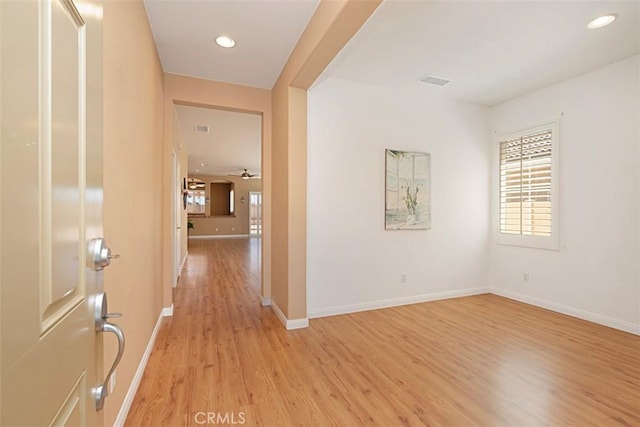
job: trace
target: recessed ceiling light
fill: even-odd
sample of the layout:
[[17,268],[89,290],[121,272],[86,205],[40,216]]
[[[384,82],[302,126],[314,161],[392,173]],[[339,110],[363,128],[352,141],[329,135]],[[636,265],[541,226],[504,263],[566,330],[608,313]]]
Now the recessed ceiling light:
[[617,17],[615,14],[608,14],[606,15],[600,16],[596,18],[589,22],[590,23],[586,26],[590,29],[596,29],[604,27],[614,22]]
[[220,36],[216,38],[216,43],[220,46],[226,48],[230,48],[235,47],[236,43],[232,38],[225,36]]

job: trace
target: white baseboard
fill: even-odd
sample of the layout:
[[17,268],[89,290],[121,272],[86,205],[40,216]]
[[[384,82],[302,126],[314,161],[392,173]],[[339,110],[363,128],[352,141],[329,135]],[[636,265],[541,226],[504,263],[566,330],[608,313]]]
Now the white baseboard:
[[271,301],[271,305],[272,309],[275,313],[281,322],[287,330],[291,330],[305,328],[309,326],[309,318],[293,319],[289,320],[283,313],[274,301]]
[[300,318],[298,319],[291,319],[287,320],[285,326],[287,330],[303,329],[309,327],[309,319],[307,318]]
[[187,251],[180,265],[178,272],[178,277],[175,281],[172,287],[177,287],[182,271],[184,268],[188,254],[188,251]]
[[166,307],[162,309],[161,314],[162,317],[169,317],[173,316],[173,312],[174,306],[172,303],[170,307]]
[[406,297],[395,298],[340,306],[311,309],[309,312],[309,318],[316,318],[353,313],[378,309],[394,307],[431,301],[476,295],[490,292],[489,288],[482,287],[459,290],[439,292]]
[[606,316],[583,310],[542,299],[521,294],[503,289],[491,288],[491,293],[510,299],[536,306],[556,312],[592,322],[637,335],[640,335],[640,325],[637,325]]
[[271,297],[261,297],[261,305],[264,306],[270,306],[272,305],[272,301]]
[[[114,423],[114,427],[123,427],[132,404],[144,373],[147,364],[155,342],[163,318],[166,317],[165,312],[168,308],[163,308],[158,318],[147,345],[131,383]],[[170,307],[172,312],[173,305]]]
[[188,255],[188,250],[185,254],[185,255],[181,263],[180,270],[181,272],[184,268],[184,266],[186,262]]
[[208,239],[229,238],[248,238],[250,234],[236,234],[232,235],[201,235],[189,236],[189,239]]

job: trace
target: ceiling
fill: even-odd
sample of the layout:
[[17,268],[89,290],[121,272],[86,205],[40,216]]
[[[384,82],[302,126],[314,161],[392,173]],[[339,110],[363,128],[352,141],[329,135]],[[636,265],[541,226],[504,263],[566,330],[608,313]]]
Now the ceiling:
[[[381,85],[412,87],[427,94],[436,94],[477,104],[490,106],[640,53],[640,1],[414,1],[386,0],[327,68],[319,81],[330,76]],[[167,72],[256,87],[271,88],[318,4],[318,0],[144,0],[163,68]],[[250,114],[178,105],[176,111],[183,139],[189,154],[189,173],[224,175],[248,169],[252,173],[260,173],[261,133],[261,117]],[[608,27],[590,31],[585,27],[590,20],[605,13],[617,13],[618,19]],[[453,81],[442,88],[418,82],[426,73]],[[228,50],[218,47],[213,40],[219,35],[228,35],[236,40],[237,46]],[[210,133],[195,133],[194,125],[210,125]]]
[[[144,0],[147,13],[159,55],[165,72],[261,88],[271,89],[320,0]],[[237,42],[235,47],[227,49],[217,46],[214,39],[221,35],[227,35]]]
[[[322,79],[330,76],[382,85],[412,85],[421,90],[477,104],[490,106],[640,53],[640,2],[636,1],[418,1],[402,1],[386,0],[324,72]],[[619,17],[612,25],[596,30],[589,30],[585,27],[590,20],[605,13],[616,13]],[[442,87],[427,85],[418,81],[427,73],[453,81]]]
[[[262,119],[260,115],[180,105],[176,105],[175,109],[183,143],[188,153],[188,164],[189,174],[223,175],[241,173],[244,168],[253,174],[261,174],[261,145]],[[209,132],[195,132],[195,126],[209,126]]]

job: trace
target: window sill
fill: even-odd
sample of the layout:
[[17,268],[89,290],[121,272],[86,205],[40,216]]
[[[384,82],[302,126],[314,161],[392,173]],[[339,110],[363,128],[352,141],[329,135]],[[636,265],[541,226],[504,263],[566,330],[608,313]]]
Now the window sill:
[[556,236],[547,237],[535,236],[512,235],[497,233],[496,240],[496,244],[506,246],[513,246],[534,249],[539,249],[559,251],[558,237]]

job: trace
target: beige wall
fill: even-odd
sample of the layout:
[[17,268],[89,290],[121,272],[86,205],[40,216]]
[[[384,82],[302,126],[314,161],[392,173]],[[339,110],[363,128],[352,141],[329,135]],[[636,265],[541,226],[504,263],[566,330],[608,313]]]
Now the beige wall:
[[[105,426],[113,424],[147,344],[162,307],[161,273],[157,267],[162,261],[161,246],[162,195],[160,186],[146,184],[141,192],[137,183],[156,183],[162,181],[162,93],[163,75],[142,1],[105,2],[104,7],[104,232],[108,244],[122,257],[105,270],[105,287],[108,297],[110,312],[123,312],[123,317],[114,321],[124,329],[127,340],[126,351],[117,372],[117,385],[113,394],[105,401]],[[105,335],[105,373],[113,360],[116,347],[113,337]]]
[[272,261],[271,294],[272,302],[277,304],[281,311],[288,317],[288,267],[289,263],[288,254],[288,171],[287,117],[288,111],[288,98],[286,91],[273,89],[272,93],[273,121],[272,158],[273,172],[272,176],[273,188],[272,231]]
[[[206,183],[205,191],[206,197],[210,197],[210,186],[211,182],[223,180],[234,182],[234,197],[235,211],[234,215],[227,217],[191,217],[195,228],[190,232],[190,236],[216,235],[245,235],[249,234],[249,191],[255,191],[260,192],[262,189],[262,179],[252,179],[246,180],[239,178],[224,176],[214,176],[193,174],[188,177],[200,179]],[[207,216],[209,213],[209,203],[206,207]],[[244,197],[244,202],[240,202],[242,197]]]
[[262,177],[263,209],[262,264],[262,297],[271,297],[271,202],[272,198],[271,185],[271,91],[267,90],[170,74],[164,74],[163,121],[164,125],[163,150],[163,206],[161,210],[163,214],[162,225],[163,239],[162,243],[163,253],[162,271],[163,299],[164,306],[170,306],[172,298],[171,261],[172,257],[171,216],[171,152],[174,129],[172,125],[172,117],[175,103],[203,107],[211,107],[258,114],[262,116]]
[[335,56],[359,29],[380,4],[382,0],[322,0],[289,58],[272,91],[273,127],[273,193],[274,197],[272,230],[273,234],[272,255],[273,259],[272,282],[272,299],[289,320],[307,317],[306,296],[306,196],[307,95],[306,91]]

